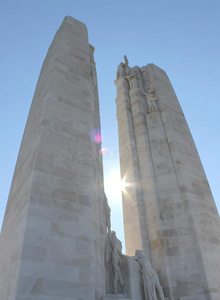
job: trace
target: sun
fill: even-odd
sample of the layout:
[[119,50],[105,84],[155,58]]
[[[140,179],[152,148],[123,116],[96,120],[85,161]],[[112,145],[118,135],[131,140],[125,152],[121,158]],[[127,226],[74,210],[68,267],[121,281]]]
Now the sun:
[[123,178],[120,183],[120,188],[123,193],[126,189],[127,185],[127,184]]
[[121,193],[125,191],[127,186],[125,181],[120,179],[122,178],[120,176],[120,171],[115,169],[116,170],[112,170],[109,174],[108,173],[105,179],[105,190],[108,195],[113,198],[121,198]]

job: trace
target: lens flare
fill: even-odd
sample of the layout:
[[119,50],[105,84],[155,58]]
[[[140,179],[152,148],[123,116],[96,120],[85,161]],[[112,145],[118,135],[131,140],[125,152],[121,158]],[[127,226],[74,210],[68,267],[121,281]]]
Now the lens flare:
[[101,143],[102,140],[101,133],[100,129],[96,127],[94,127],[90,132],[90,139],[94,142],[98,144]]
[[101,147],[99,151],[99,154],[102,155],[108,152],[109,149],[104,147]]
[[120,183],[120,187],[121,191],[125,191],[127,186],[129,185],[124,181],[126,180],[122,179]]
[[100,143],[102,139],[101,140],[101,135],[100,134],[96,134],[94,139],[95,139],[96,144],[97,143]]

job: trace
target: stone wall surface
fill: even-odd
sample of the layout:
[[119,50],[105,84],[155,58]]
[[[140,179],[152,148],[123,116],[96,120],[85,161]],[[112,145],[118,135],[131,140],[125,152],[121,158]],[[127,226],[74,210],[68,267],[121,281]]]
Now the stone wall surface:
[[130,298],[125,297],[127,296],[115,295],[107,295],[103,297],[102,296],[101,300],[130,300]]
[[97,82],[93,53],[94,49],[88,42],[88,36],[86,26],[80,22],[70,17],[66,17],[56,35],[49,49],[42,68],[34,96],[18,157],[6,210],[0,241],[0,288],[1,300],[23,300],[27,299],[36,300],[87,300],[98,299],[105,294],[105,279],[104,252],[106,233],[105,204],[104,199],[102,162],[98,152],[100,145],[93,142],[90,137],[90,130],[96,127],[100,128]]
[[165,72],[153,64],[149,64],[145,67],[128,68],[125,61],[123,72],[123,63],[118,68],[116,84],[117,88],[117,96],[116,100],[119,135],[121,175],[127,186],[123,196],[123,203],[126,249],[126,254],[134,255],[136,249],[144,249],[145,255],[151,259],[153,267],[157,270],[164,293],[167,298],[173,300],[185,299],[189,300],[200,299],[217,299],[220,295],[220,262],[219,258],[220,248],[220,228],[219,217],[204,170],[183,113],[175,93]]
[[[127,257],[121,266],[125,276],[125,284],[122,291],[123,295],[114,295],[106,294],[106,272],[107,226],[110,234],[110,212],[103,188],[103,172],[101,156],[99,155],[100,143],[95,143],[90,131],[100,127],[99,106],[96,68],[93,54],[95,49],[89,44],[86,26],[80,22],[68,16],[64,20],[49,49],[40,74],[24,133],[12,182],[0,239],[0,300],[7,300],[131,300],[143,300],[146,294],[142,283],[144,270],[139,261]],[[143,249],[146,257],[150,260],[159,277],[166,299],[173,300],[216,300],[220,298],[220,234],[219,217],[203,167],[178,100],[165,72],[153,64],[141,68],[137,67],[130,68],[125,56],[125,64],[121,63],[118,69],[116,82],[117,90],[117,116],[119,128],[120,161],[122,178],[126,186],[123,196],[123,202],[126,248],[127,255],[134,256],[136,249]]]

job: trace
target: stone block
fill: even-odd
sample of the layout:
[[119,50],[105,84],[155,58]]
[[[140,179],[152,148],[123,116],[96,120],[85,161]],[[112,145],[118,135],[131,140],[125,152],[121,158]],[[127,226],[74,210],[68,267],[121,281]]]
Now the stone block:
[[126,296],[120,295],[106,295],[102,297],[101,300],[131,300],[131,298],[127,298]]

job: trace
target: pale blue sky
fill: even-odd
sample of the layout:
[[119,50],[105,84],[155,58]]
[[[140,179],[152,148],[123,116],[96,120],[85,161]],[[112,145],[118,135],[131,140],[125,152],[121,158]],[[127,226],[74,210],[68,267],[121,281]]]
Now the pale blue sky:
[[[220,86],[219,82],[220,58],[220,41],[219,37],[220,25],[220,1],[192,0],[177,0],[173,1],[165,0],[144,1],[104,0],[100,1],[72,0],[16,1],[2,0],[0,4],[0,32],[1,40],[0,55],[1,59],[0,80],[1,125],[0,170],[0,226],[3,216],[19,148],[33,95],[41,67],[47,51],[52,40],[64,17],[69,14],[87,25],[90,43],[96,48],[95,57],[97,68],[99,89],[103,145],[110,149],[104,159],[105,178],[110,179],[112,172],[119,169],[118,156],[118,143],[115,100],[116,94],[116,89],[114,82],[117,66],[126,54],[131,66],[137,65],[143,66],[149,63],[154,63],[166,71],[176,92],[184,112],[196,144],[219,210],[220,206],[219,176],[220,164],[219,150],[220,146]],[[112,210],[112,223],[119,236],[123,241],[121,202],[119,193],[112,195],[108,187],[106,191]]]

